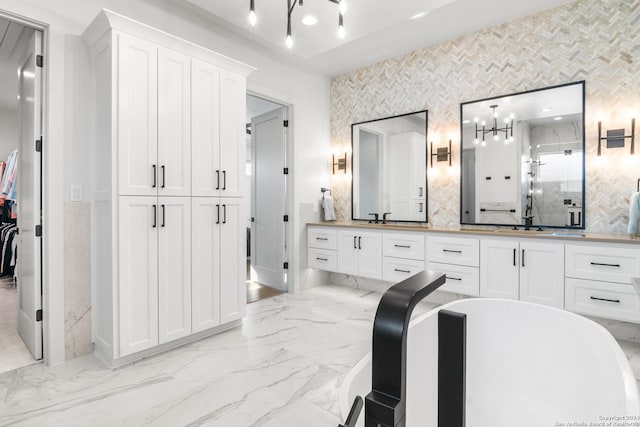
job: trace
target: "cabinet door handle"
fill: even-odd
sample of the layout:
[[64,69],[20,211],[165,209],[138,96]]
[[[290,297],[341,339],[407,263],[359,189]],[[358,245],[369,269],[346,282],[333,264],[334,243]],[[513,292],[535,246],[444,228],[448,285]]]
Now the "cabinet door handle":
[[421,201],[419,204],[419,213],[422,213],[423,211],[423,204]]
[[460,250],[452,250],[444,249],[441,251],[451,253],[457,253],[461,254],[463,252]]
[[361,236],[359,236],[358,239],[358,249],[362,249],[361,244]]
[[522,264],[521,262],[522,267],[525,267],[525,249],[522,249]]
[[220,224],[220,205],[218,204],[216,204],[217,212],[217,219],[216,224]]
[[163,204],[161,205],[162,213],[162,220],[161,227],[165,227],[165,205]]
[[409,245],[402,245],[394,244],[394,247],[399,248],[405,248],[409,249],[412,247]]
[[447,280],[451,280],[462,281],[462,278],[459,278],[447,276],[446,277]]
[[419,197],[423,197],[423,187],[419,187]]
[[602,298],[591,296],[590,299],[595,300],[609,302],[616,303],[620,303],[621,301],[617,299],[610,299]]
[[612,267],[616,267],[618,268],[622,266],[619,264],[614,264],[602,263],[592,262],[589,264],[596,266],[603,266]]
[[220,188],[220,170],[216,170],[216,177],[217,175],[216,182],[217,182],[216,186],[216,190],[219,190]]
[[409,270],[404,270],[395,268],[394,271],[404,273],[410,274],[412,272]]
[[316,240],[324,241],[328,241],[328,238],[324,238],[316,237]]
[[165,172],[165,165],[163,165],[161,166],[162,174],[162,183],[161,188],[165,188],[166,175]]
[[357,246],[357,236],[354,236],[354,249],[358,249]]
[[514,248],[513,251],[513,266],[516,266],[516,248]]
[[155,228],[157,227],[157,207],[154,203],[153,208],[153,222],[152,227]]
[[153,181],[152,188],[156,188],[157,186],[157,167],[154,163],[152,166],[152,175]]
[[226,170],[224,170],[222,171],[223,175],[223,186],[222,190],[226,190]]
[[223,219],[222,223],[225,224],[226,224],[227,220],[226,215],[227,208],[226,210],[226,204],[221,205],[223,206]]
[[316,260],[324,261],[328,261],[328,259],[326,258],[322,258],[316,257]]

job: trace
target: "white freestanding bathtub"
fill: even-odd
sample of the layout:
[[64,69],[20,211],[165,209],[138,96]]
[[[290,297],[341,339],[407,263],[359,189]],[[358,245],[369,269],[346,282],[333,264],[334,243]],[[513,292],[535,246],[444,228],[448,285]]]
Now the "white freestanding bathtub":
[[[466,399],[466,427],[540,427],[596,423],[628,417],[630,422],[640,422],[640,405],[636,381],[625,355],[609,332],[589,319],[558,309],[525,302],[490,299],[466,299],[442,306],[413,320],[408,331],[407,355],[406,427],[437,426],[438,310],[445,309],[467,314]],[[370,352],[348,373],[340,393],[340,408],[345,420],[356,395],[365,397],[371,389],[371,356]],[[364,426],[364,409],[358,419],[358,426]]]

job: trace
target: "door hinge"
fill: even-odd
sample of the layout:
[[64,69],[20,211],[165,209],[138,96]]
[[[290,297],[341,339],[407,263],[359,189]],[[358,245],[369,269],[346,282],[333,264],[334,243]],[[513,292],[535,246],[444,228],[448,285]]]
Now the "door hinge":
[[43,56],[41,55],[37,55],[36,58],[36,65],[41,68],[43,67]]
[[284,222],[288,222],[289,221],[289,217],[288,215],[284,215]]
[[285,269],[285,270],[289,268],[289,264],[288,262],[284,262],[283,268]]
[[289,126],[289,122],[288,120],[284,120],[283,125],[286,128],[290,127]]
[[43,313],[42,309],[38,309],[40,310],[36,310],[36,321],[40,322],[40,320],[41,322],[43,317]]
[[35,228],[35,236],[37,237],[41,237],[42,235],[42,225],[36,225]]
[[287,167],[285,167],[283,171],[284,175],[288,175],[289,173],[289,168]]
[[42,136],[41,138],[35,141],[35,148],[36,152],[42,152]]

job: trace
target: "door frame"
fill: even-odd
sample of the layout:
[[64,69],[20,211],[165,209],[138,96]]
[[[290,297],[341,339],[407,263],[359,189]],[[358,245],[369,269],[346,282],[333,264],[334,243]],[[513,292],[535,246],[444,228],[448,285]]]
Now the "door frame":
[[52,37],[51,26],[47,23],[0,8],[0,17],[33,29],[42,33],[42,54],[44,60],[42,74],[41,118],[42,122],[42,185],[41,189],[42,201],[42,264],[43,360],[46,365],[57,365],[65,362],[64,263],[64,223],[63,218],[64,202],[64,125],[65,121],[64,110],[64,85],[50,85],[52,80],[64,82],[64,55],[51,55],[52,52],[64,52],[64,37]]
[[[283,258],[288,264],[289,268],[285,272],[285,286],[284,288],[286,292],[294,292],[297,287],[298,274],[295,268],[297,259],[298,248],[294,244],[294,230],[296,230],[298,220],[295,214],[294,196],[295,192],[294,184],[295,180],[293,178],[295,171],[293,167],[294,151],[293,130],[295,125],[294,116],[295,107],[293,99],[281,93],[253,84],[248,81],[246,94],[273,102],[285,107],[285,120],[288,120],[289,124],[285,131],[285,167],[289,169],[289,173],[285,177],[285,200],[286,212],[283,213],[288,215],[289,221],[285,223],[284,228],[285,235],[284,239]],[[251,193],[248,197],[252,197]]]

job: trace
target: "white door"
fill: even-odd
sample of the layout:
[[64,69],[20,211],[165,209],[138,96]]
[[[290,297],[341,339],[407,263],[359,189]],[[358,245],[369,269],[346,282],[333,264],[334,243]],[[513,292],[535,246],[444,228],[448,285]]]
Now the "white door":
[[484,239],[480,241],[480,295],[483,297],[488,297],[512,299],[519,299],[519,264],[518,242],[509,240],[500,240]]
[[193,59],[191,63],[191,79],[192,83],[191,104],[192,119],[191,123],[192,147],[191,152],[192,196],[198,196],[211,197],[219,195],[220,179],[220,70],[213,65],[199,60]]
[[192,330],[195,333],[220,325],[220,238],[219,215],[220,202],[219,198],[195,197],[191,199],[192,207]]
[[246,231],[245,227],[246,221],[246,208],[242,198],[220,198],[220,216],[219,220],[220,234],[220,297],[221,323],[225,323],[239,319],[244,315],[246,303]]
[[189,335],[191,331],[191,306],[192,302],[191,287],[191,203],[189,197],[160,197],[158,203],[158,263],[159,317],[159,343],[162,344]]
[[338,230],[338,262],[337,269],[339,273],[351,275],[359,275],[358,266],[359,251],[358,248],[358,235],[352,231],[344,230]]
[[359,258],[358,262],[359,266],[359,276],[377,279],[382,279],[382,237],[381,233],[369,232],[361,232],[358,236],[358,246]]
[[191,159],[191,87],[190,58],[178,52],[160,48],[158,56],[158,178],[158,195],[163,196],[191,196],[191,179],[190,167]]
[[159,209],[157,197],[141,196],[123,196],[118,198],[119,208],[119,319],[120,350],[118,356],[124,356],[158,345],[158,243]]
[[118,102],[119,176],[119,195],[157,195],[159,167],[157,160],[158,110],[158,49],[154,44],[122,34],[118,38]]
[[246,173],[245,169],[246,155],[245,141],[246,127],[246,84],[245,77],[223,70],[220,73],[220,197],[243,197],[245,193]]
[[36,237],[35,233],[36,225],[41,225],[41,154],[35,151],[35,141],[41,137],[41,115],[42,69],[36,66],[36,55],[42,54],[42,34],[36,30],[29,44],[30,49],[20,62],[19,75],[19,138],[20,148],[18,158],[18,192],[20,200],[18,204],[19,249],[18,270],[18,290],[19,296],[18,327],[20,336],[36,359],[42,359],[42,322],[37,320],[36,312],[42,309],[42,291],[41,274],[42,244],[41,237]]
[[278,289],[285,290],[283,263],[285,247],[285,233],[283,217],[285,210],[285,176],[283,170],[285,163],[285,129],[283,124],[285,117],[285,107],[255,117],[251,119],[252,158],[251,255],[251,266],[257,277],[251,279]]
[[553,306],[559,308],[564,308],[564,245],[550,243],[520,242],[520,300]]

